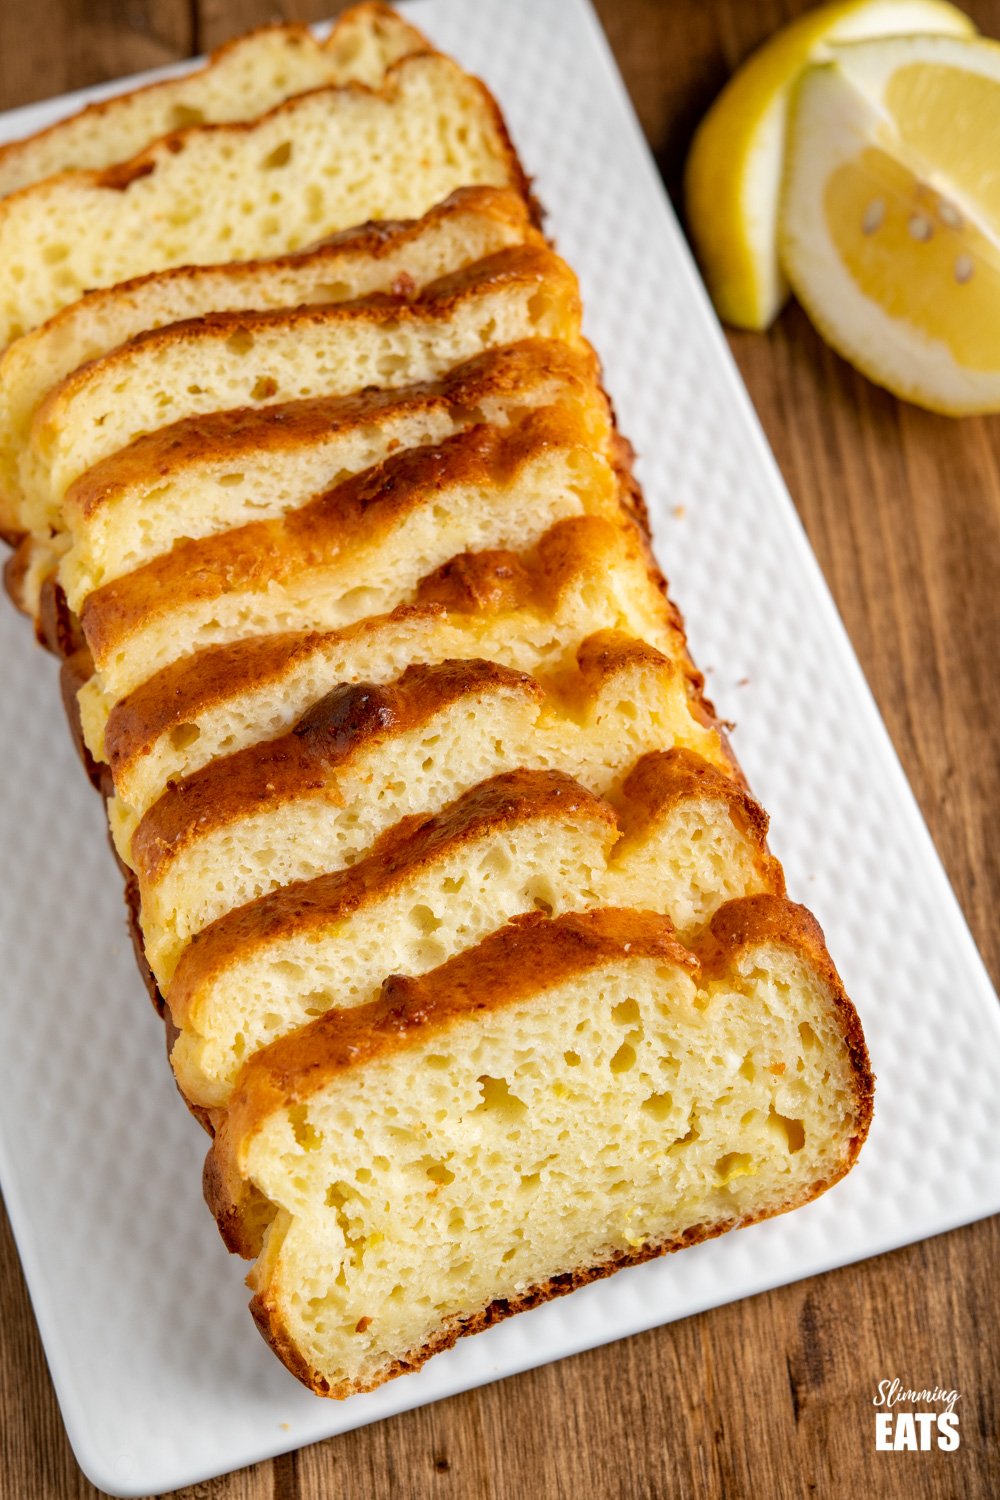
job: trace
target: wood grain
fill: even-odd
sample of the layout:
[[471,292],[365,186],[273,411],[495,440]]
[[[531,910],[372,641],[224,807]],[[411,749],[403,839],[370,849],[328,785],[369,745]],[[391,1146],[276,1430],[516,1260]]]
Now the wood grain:
[[[992,1220],[888,1256],[724,1308],[421,1410],[182,1493],[186,1500],[376,1500],[386,1497],[503,1500],[649,1500],[653,1497],[830,1497],[989,1500],[1000,1491],[1000,1315],[996,1290],[1000,1221]],[[1000,418],[950,422],[902,405],[865,382],[822,345],[799,310],[790,308],[769,334],[733,336],[734,353],[985,960],[999,978],[1000,722]],[[278,12],[314,20],[329,5],[276,5],[270,0],[2,0],[0,7],[0,108],[186,55]],[[693,124],[730,71],[753,46],[800,7],[779,1],[598,0],[600,11],[666,183],[674,199]],[[0,1222],[0,1495],[5,1500],[76,1500],[96,1495],[77,1470],[63,1431],[6,1220]],[[939,1382],[961,1390],[962,1446],[956,1454],[876,1454],[871,1399],[878,1381],[895,1375],[917,1386]],[[983,31],[1000,36],[1000,0],[979,0],[968,7]]]

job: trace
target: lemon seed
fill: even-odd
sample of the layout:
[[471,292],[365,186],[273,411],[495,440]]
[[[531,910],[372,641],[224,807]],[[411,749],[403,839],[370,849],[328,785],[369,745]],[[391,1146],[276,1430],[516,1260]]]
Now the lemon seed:
[[910,216],[908,226],[910,235],[915,240],[923,242],[930,240],[933,234],[933,226],[928,218],[924,214],[915,213]]
[[938,205],[938,211],[941,221],[950,228],[959,229],[963,226],[962,216],[956,208],[948,200],[940,199]]
[[862,222],[862,232],[867,235],[876,232],[883,222],[885,214],[885,206],[882,199],[874,199],[868,206],[864,214]]
[[954,266],[954,273],[956,281],[961,284],[967,283],[971,279],[974,269],[974,264],[971,256],[963,253],[957,257]]

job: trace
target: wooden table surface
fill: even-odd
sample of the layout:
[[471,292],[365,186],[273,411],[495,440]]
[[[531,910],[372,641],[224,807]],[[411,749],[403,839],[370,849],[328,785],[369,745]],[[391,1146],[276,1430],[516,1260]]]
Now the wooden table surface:
[[[872,1261],[726,1307],[396,1418],[181,1493],[188,1500],[424,1500],[558,1500],[645,1500],[649,1497],[830,1497],[989,1500],[1000,1493],[1000,1315],[997,1292],[1000,1220],[993,1219]],[[993,979],[999,979],[1000,636],[1000,418],[948,421],[899,403],[858,376],[824,347],[797,308],[790,308],[768,335],[735,335],[731,346]],[[0,109],[184,57],[276,14],[272,0],[0,0]],[[793,0],[598,0],[600,13],[673,199],[693,126],[734,65],[800,6]],[[63,1430],[6,1218],[0,1225],[0,1496],[7,1500],[96,1496],[78,1470]],[[957,1453],[875,1453],[872,1397],[879,1381],[894,1376],[917,1388],[937,1384],[961,1390],[961,1446]],[[968,8],[983,31],[1000,37],[1000,0],[971,0]],[[316,19],[332,9],[321,1],[279,8],[284,15]]]

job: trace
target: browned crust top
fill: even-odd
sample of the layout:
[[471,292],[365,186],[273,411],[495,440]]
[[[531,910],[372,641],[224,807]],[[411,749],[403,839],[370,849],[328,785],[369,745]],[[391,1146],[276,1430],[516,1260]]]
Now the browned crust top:
[[402,57],[388,68],[380,85],[373,87],[357,81],[323,87],[297,94],[251,120],[191,125],[166,134],[127,161],[102,169],[78,169],[57,174],[38,183],[28,185],[5,198],[3,203],[11,203],[26,195],[69,181],[76,186],[124,193],[133,182],[153,174],[161,163],[182,152],[191,140],[201,137],[229,137],[234,139],[251,134],[266,122],[286,116],[294,117],[305,101],[316,97],[333,98],[377,98],[391,105],[408,73],[430,62],[452,68],[460,79],[477,90],[498,138],[499,152],[505,161],[510,175],[510,185],[520,191],[530,204],[530,184],[521,167],[499,108],[486,86],[479,80],[467,74],[451,59],[429,47],[422,51]]
[[858,1128],[857,1149],[866,1137],[872,1114],[875,1080],[859,1016],[847,993],[827,948],[823,931],[816,917],[806,907],[771,893],[760,893],[726,903],[715,914],[706,932],[699,937],[694,949],[704,977],[711,980],[730,972],[743,955],[768,944],[792,948],[818,974],[829,990],[840,1019],[855,1078]]
[[118,775],[151,749],[162,735],[178,725],[196,722],[208,709],[270,681],[278,681],[304,660],[336,642],[378,635],[389,623],[422,618],[432,625],[446,614],[497,615],[533,605],[550,612],[556,608],[560,592],[576,579],[603,568],[610,569],[632,537],[603,517],[585,515],[561,519],[543,535],[533,552],[524,555],[501,549],[461,554],[424,579],[416,590],[416,603],[401,605],[387,616],[368,617],[338,631],[278,633],[205,648],[166,667],[113,706],[105,730],[105,752],[112,768]]
[[411,296],[383,292],[339,303],[307,303],[296,307],[213,312],[140,332],[108,353],[83,364],[55,386],[40,403],[34,419],[35,425],[43,428],[51,413],[95,379],[107,374],[123,379],[135,357],[160,356],[178,345],[224,343],[235,337],[253,337],[276,327],[293,335],[312,327],[330,329],[360,322],[368,324],[435,323],[449,320],[462,305],[505,287],[544,287],[552,302],[562,302],[568,319],[580,315],[579,283],[569,266],[537,236],[531,242],[510,246],[438,279]]
[[346,550],[385,532],[406,513],[441,502],[443,491],[461,486],[487,491],[508,489],[524,468],[550,450],[587,447],[587,424],[581,408],[562,404],[530,411],[504,429],[483,423],[436,444],[402,450],[280,518],[257,522],[199,540],[181,539],[165,554],[90,593],[81,609],[81,624],[98,666],[116,646],[152,619],[173,613],[178,607],[240,591],[257,591],[276,581],[302,576],[305,570],[327,566]]
[[[493,778],[471,789],[436,816],[406,818],[389,831],[362,861],[344,870],[295,883],[260,897],[220,917],[196,936],[183,954],[171,984],[170,997],[175,1017],[184,1018],[197,991],[246,956],[297,933],[320,930],[360,907],[372,897],[383,897],[424,867],[462,845],[487,836],[492,831],[531,820],[565,818],[599,820],[618,837],[619,821],[610,805],[561,772],[519,769]],[[686,747],[644,754],[624,784],[622,822],[626,831],[641,829],[676,804],[691,798],[710,798],[722,802],[745,831],[773,894],[784,895],[782,867],[766,853],[767,818],[762,809],[732,780]]]
[[518,769],[481,782],[433,817],[408,816],[388,831],[362,860],[348,868],[280,888],[221,917],[197,934],[185,950],[171,983],[170,1002],[175,1019],[182,1023],[196,992],[232,964],[273,941],[322,928],[349,915],[373,897],[383,898],[433,862],[493,833],[533,821],[587,820],[604,825],[610,839],[617,835],[617,821],[611,806],[559,771]]
[[140,821],[130,848],[140,878],[153,881],[186,846],[240,817],[312,791],[336,801],[335,778],[354,757],[368,754],[373,747],[428,721],[451,704],[476,695],[511,696],[540,703],[543,692],[532,677],[479,659],[410,665],[396,682],[381,687],[371,684],[341,685],[313,706],[289,734],[214,760],[190,776],[172,783]]
[[64,502],[86,519],[130,491],[140,491],[175,480],[178,474],[253,460],[261,455],[310,448],[336,431],[370,425],[386,418],[441,406],[477,408],[488,399],[554,384],[583,400],[595,398],[597,362],[589,346],[572,347],[557,340],[531,339],[488,351],[456,367],[441,379],[393,388],[373,387],[348,395],[316,397],[261,407],[244,407],[186,418],[144,436],[95,464],[69,486]]
[[336,1076],[445,1032],[457,1022],[520,1001],[581,973],[612,963],[647,958],[684,968],[699,983],[730,972],[745,951],[773,944],[799,953],[828,989],[839,1017],[854,1076],[856,1115],[852,1160],[866,1135],[871,1116],[874,1082],[860,1021],[828,953],[817,921],[806,909],[776,895],[764,894],[729,902],[717,912],[704,936],[691,951],[682,946],[669,919],[652,913],[613,909],[585,911],[549,919],[536,912],[521,917],[420,978],[389,976],[377,1000],[349,1010],[333,1010],[254,1055],[245,1066],[205,1167],[206,1196],[221,1221],[238,1219],[243,1191],[239,1162],[244,1145],[272,1112],[305,1100]]
[[547,918],[536,911],[519,917],[425,975],[415,977],[395,975],[385,979],[380,997],[363,1006],[331,1011],[255,1054],[244,1069],[221,1134],[234,1144],[247,1137],[273,1109],[304,1100],[336,1074],[360,1067],[445,1031],[456,1022],[518,1002],[575,976],[615,962],[649,958],[684,968],[696,978],[698,961],[680,942],[669,919],[654,913],[605,908]]
[[[523,194],[510,187],[471,184],[456,188],[444,199],[418,218],[404,219],[373,219],[326,236],[308,248],[269,260],[237,263],[234,268],[295,264],[314,255],[321,259],[330,251],[362,254],[377,260],[387,256],[409,241],[420,237],[429,225],[463,213],[491,218],[512,228],[530,243],[545,243],[544,238],[535,226]],[[138,281],[174,273],[162,272]],[[224,263],[221,269],[230,270],[230,263]]]
[[418,219],[400,220],[374,220],[339,232],[306,249],[271,258],[171,267],[137,276],[109,287],[91,290],[26,335],[28,341],[46,336],[77,320],[81,313],[111,308],[117,299],[127,299],[146,287],[213,279],[223,273],[227,280],[252,282],[262,274],[308,264],[329,262],[331,271],[342,257],[358,255],[379,261],[419,238],[435,223],[471,213],[507,224],[529,243],[539,243],[538,232],[532,227],[528,208],[522,195],[514,189],[482,185],[460,187]]
[[667,750],[649,752],[639,760],[622,785],[625,831],[629,832],[682,801],[702,797],[726,801],[732,819],[754,848],[758,867],[773,894],[785,895],[784,873],[780,864],[767,850],[768,815],[746,788],[741,777],[729,774],[686,747],[675,746]]
[[572,680],[571,691],[575,699],[595,693],[609,677],[633,667],[673,670],[673,664],[655,647],[643,640],[614,629],[602,629],[586,637],[577,648],[576,657],[579,680]]
[[[98,119],[114,110],[122,101],[176,86],[178,80],[172,79],[124,91],[104,100],[93,102],[66,119],[62,119],[43,129],[0,146],[0,164],[19,154],[36,141],[59,133],[66,125],[84,117]],[[369,16],[376,23],[390,21],[395,26],[410,33],[412,40],[411,53],[435,51],[424,34],[379,0],[363,0],[339,16],[323,46],[324,50],[333,50],[347,25],[356,24],[360,17]],[[312,39],[309,29],[303,22],[269,22],[227,41],[212,51],[204,63],[188,75],[186,82],[208,72],[233,51],[244,46],[249,39],[273,32],[281,32],[291,41]]]

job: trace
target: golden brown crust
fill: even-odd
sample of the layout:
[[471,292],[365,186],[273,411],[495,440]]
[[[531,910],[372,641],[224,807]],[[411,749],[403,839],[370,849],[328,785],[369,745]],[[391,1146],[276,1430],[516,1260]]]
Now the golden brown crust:
[[581,409],[562,404],[531,411],[505,429],[483,424],[459,433],[442,443],[403,450],[280,518],[252,523],[202,540],[179,540],[168,553],[89,594],[80,613],[84,633],[98,667],[119,644],[153,618],[173,612],[180,606],[243,590],[258,591],[326,564],[386,531],[408,513],[435,503],[445,489],[460,486],[484,490],[511,486],[520,470],[551,448],[587,447],[587,422]]
[[209,313],[138,333],[111,352],[87,362],[58,383],[39,405],[32,424],[42,430],[52,413],[93,379],[95,372],[120,374],[124,379],[135,354],[159,356],[178,344],[214,340],[223,345],[235,336],[254,336],[276,327],[293,333],[314,327],[334,329],[355,322],[394,324],[404,321],[421,322],[447,320],[467,298],[481,296],[492,288],[516,285],[536,286],[565,310],[566,319],[580,321],[579,289],[576,277],[566,263],[537,238],[531,242],[510,246],[434,281],[413,296],[380,293],[346,302],[305,304],[299,307]]
[[261,407],[239,408],[187,418],[146,435],[99,462],[73,482],[66,492],[65,505],[86,520],[133,489],[173,481],[177,475],[204,465],[237,464],[260,455],[310,447],[334,429],[369,425],[390,414],[431,410],[438,406],[476,408],[488,400],[553,381],[583,401],[596,387],[596,359],[588,346],[573,347],[556,340],[525,340],[484,353],[456,367],[440,380],[393,388],[373,387],[343,396],[318,397]]
[[[280,677],[313,654],[320,643],[334,635],[316,632],[291,632],[251,638],[207,648],[170,664],[113,706],[105,730],[105,752],[116,776],[149,751],[164,732],[178,726],[195,723],[204,712],[233,694]],[[372,628],[368,618],[342,631],[343,637]],[[395,614],[411,610],[404,605]]]
[[669,750],[649,752],[639,761],[623,783],[623,799],[630,810],[629,822],[635,814],[643,822],[685,798],[701,796],[723,799],[739,807],[745,827],[755,835],[757,842],[764,843],[769,822],[766,812],[741,788],[735,787],[731,779],[694,752],[684,747],[675,747]]
[[656,914],[605,908],[548,919],[535,912],[516,918],[473,948],[460,953],[429,974],[418,978],[389,976],[378,999],[353,1009],[332,1011],[256,1053],[245,1066],[207,1158],[203,1178],[203,1191],[229,1247],[241,1254],[257,1254],[259,1223],[246,1224],[247,1184],[238,1164],[245,1143],[271,1111],[307,1098],[338,1072],[367,1064],[468,1017],[514,1003],[543,987],[621,959],[625,950],[632,958],[647,957],[695,970],[695,959],[679,942],[669,920]]
[[[370,20],[376,28],[380,23],[392,25],[393,29],[409,34],[414,51],[422,50],[433,51],[432,44],[426,36],[408,20],[404,19],[393,7],[381,0],[360,0],[338,15],[324,44],[324,49],[333,51],[344,30],[361,19]],[[290,26],[296,31],[301,23],[270,23]],[[230,42],[218,50],[223,50]]]
[[[82,117],[98,119],[111,112],[125,99],[158,92],[163,89],[176,87],[176,80],[171,79],[164,82],[156,82],[123,92],[106,99],[89,104],[66,119],[62,119],[43,129],[0,146],[0,166],[35,142],[58,133],[67,125]],[[338,17],[323,49],[332,51],[344,29],[345,22],[356,23],[360,15],[368,13],[374,21],[390,20],[394,27],[408,31],[412,36],[412,53],[435,51],[430,42],[420,31],[378,0],[363,0]],[[310,30],[303,22],[270,22],[262,25],[224,43],[212,51],[203,64],[188,75],[190,80],[216,66],[235,50],[242,48],[251,37],[257,37],[270,32],[282,32],[290,39],[312,40]]]
[[622,798],[626,833],[681,802],[698,796],[726,801],[732,821],[752,845],[759,874],[774,895],[785,896],[785,883],[781,864],[768,852],[766,839],[769,823],[768,815],[746,789],[741,778],[726,773],[686,747],[675,746],[667,750],[649,752],[640,759],[622,785]]
[[355,755],[367,754],[372,747],[429,720],[448,705],[470,695],[503,693],[541,702],[543,692],[531,677],[479,659],[410,666],[396,682],[382,687],[371,684],[341,685],[313,706],[289,734],[214,760],[192,775],[171,784],[141,820],[132,840],[131,855],[142,882],[153,880],[195,839],[265,806],[313,791],[335,800],[335,777]]
[[529,552],[519,553],[506,548],[460,553],[421,580],[414,595],[417,606],[439,605],[450,612],[466,614],[497,614],[531,605],[551,610],[563,591],[585,577],[612,572],[620,559],[646,556],[640,540],[632,527],[624,527],[602,516],[588,514],[566,517],[554,523]]
[[[347,869],[280,888],[222,916],[193,938],[183,955],[171,982],[171,1002],[175,1016],[184,1019],[199,988],[216,980],[227,967],[275,941],[299,933],[319,930],[336,922],[372,898],[380,899],[424,866],[466,843],[486,836],[490,831],[528,820],[573,816],[602,820],[618,837],[618,819],[609,805],[562,772],[521,770],[501,774],[473,788],[436,816],[406,818],[386,833],[363,860]],[[637,832],[672,807],[690,798],[710,798],[725,803],[754,848],[761,874],[776,897],[785,894],[782,869],[766,850],[767,814],[732,780],[688,748],[651,752],[642,757],[623,785],[624,830]]]
[[[511,549],[490,549],[479,552],[467,551],[457,555],[420,581],[414,596],[416,606],[449,613],[494,615],[514,611],[542,596],[531,556],[519,554]],[[596,517],[574,517],[558,523],[545,534],[535,550],[536,558],[557,527],[591,521],[601,527],[609,524]],[[551,588],[545,591],[554,596],[558,589]]]
[[[129,300],[150,286],[207,282],[223,273],[229,283],[246,282],[249,289],[261,274],[309,265],[324,266],[328,261],[331,274],[336,274],[338,263],[343,257],[357,255],[377,261],[406,248],[407,244],[422,237],[430,226],[456,216],[471,214],[505,225],[526,244],[545,243],[531,224],[528,206],[520,193],[508,188],[481,186],[460,187],[419,219],[394,221],[377,220],[341,231],[304,250],[268,259],[173,267],[139,276],[106,288],[97,288],[65,307],[17,342],[20,352],[53,335],[65,338],[64,329],[72,330],[82,315],[92,314],[99,322],[106,307],[110,313],[119,299]],[[20,539],[21,531],[0,527],[0,536],[14,547]],[[4,378],[6,351],[0,351],[0,379]],[[152,462],[157,460],[158,450],[145,449]],[[397,288],[402,296],[404,283]]]
[[541,989],[623,958],[650,958],[697,973],[697,959],[680,943],[670,919],[659,914],[614,908],[600,908],[548,918],[537,912],[526,913],[421,977],[389,975],[378,998],[360,1007],[331,1011],[256,1053],[244,1068],[216,1143],[219,1154],[238,1148],[272,1110],[306,1099],[334,1075],[400,1050],[469,1017],[514,1004]]
[[185,950],[170,985],[171,1009],[182,1025],[197,992],[235,962],[278,939],[329,927],[373,899],[382,899],[433,862],[497,831],[530,821],[560,821],[570,817],[604,823],[611,838],[617,835],[617,820],[611,807],[561,771],[517,769],[478,784],[433,817],[408,816],[389,830],[362,860],[346,869],[282,887],[224,915],[197,934]]
[[595,695],[611,676],[631,668],[663,667],[668,659],[655,647],[643,640],[616,629],[602,629],[591,634],[582,641],[576,652],[576,671],[570,682],[570,691],[574,700],[587,699]]
[[472,84],[482,96],[482,102],[497,134],[500,151],[510,175],[510,186],[522,194],[536,218],[537,214],[530,192],[530,182],[522,168],[496,101],[481,81],[463,72],[453,61],[429,46],[424,50],[401,58],[387,69],[381,84],[375,88],[360,82],[332,85],[297,94],[251,120],[191,125],[166,134],[127,161],[102,169],[84,169],[56,174],[39,184],[30,184],[7,197],[3,202],[10,202],[49,184],[70,178],[81,186],[124,192],[135,181],[151,175],[163,162],[184,149],[190,139],[208,135],[235,140],[252,133],[265,122],[292,115],[303,100],[316,96],[335,96],[376,97],[391,103],[399,91],[407,71],[430,60],[451,64],[464,82]]
[[[306,249],[267,261],[235,263],[234,268],[295,264],[317,253],[330,250],[358,252],[376,260],[384,258],[408,240],[418,238],[428,224],[444,220],[459,212],[488,216],[506,225],[524,237],[526,243],[548,243],[535,227],[523,194],[511,188],[485,185],[468,185],[459,187],[417,219],[370,220],[324,237]],[[152,273],[162,275],[174,273]]]
[[734,969],[742,954],[770,944],[796,950],[827,985],[842,1022],[844,1038],[850,1053],[855,1082],[858,1117],[858,1150],[867,1133],[872,1115],[875,1080],[860,1020],[826,946],[824,934],[815,916],[805,907],[769,893],[761,893],[722,905],[693,947],[705,977],[715,977]]
[[614,909],[594,910],[548,919],[535,912],[519,918],[421,978],[389,977],[379,998],[361,1007],[327,1013],[255,1054],[246,1064],[205,1164],[204,1191],[229,1247],[249,1257],[259,1252],[259,1220],[252,1229],[244,1222],[248,1188],[240,1165],[247,1142],[271,1113],[309,1098],[335,1075],[400,1050],[473,1015],[515,1003],[539,989],[628,955],[684,966],[697,982],[731,973],[744,951],[772,943],[799,953],[827,987],[840,1020],[854,1078],[856,1126],[843,1167],[845,1173],[860,1149],[870,1124],[874,1083],[860,1022],[826,950],[819,926],[806,910],[773,894],[735,899],[721,908],[693,950],[682,947],[668,918],[650,913]]
[[556,611],[561,592],[579,579],[612,567],[630,540],[617,525],[600,516],[565,517],[548,530],[529,554],[498,550],[460,554],[424,579],[417,587],[414,604],[401,605],[387,616],[370,616],[338,631],[278,633],[205,648],[167,666],[113,706],[105,730],[105,752],[116,776],[120,776],[172,729],[197,722],[209,709],[263,684],[280,681],[305,660],[342,642],[374,637],[391,622],[421,619],[431,622],[445,618],[445,612],[457,615],[499,614],[535,605],[547,614]]

